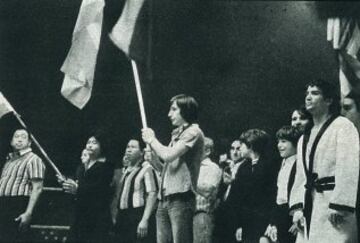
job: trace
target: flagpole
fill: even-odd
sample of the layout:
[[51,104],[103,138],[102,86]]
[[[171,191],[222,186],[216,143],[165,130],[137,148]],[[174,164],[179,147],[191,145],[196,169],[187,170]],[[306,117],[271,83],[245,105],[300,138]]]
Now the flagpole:
[[[29,132],[30,137],[31,139],[39,149],[40,151],[43,155],[50,165],[55,171],[55,172],[60,178],[64,178],[64,176],[62,174],[51,159],[49,157],[45,151],[41,146],[34,136]],[[24,128],[28,130],[28,129],[26,125],[23,120],[22,120],[20,115],[14,110],[13,109],[13,113],[19,122]]]
[[140,110],[140,112],[142,123],[143,128],[147,128],[147,123],[145,111],[143,102],[143,98],[141,88],[140,82],[139,75],[136,63],[134,60],[131,60],[132,68],[133,71],[135,84],[138,101]]

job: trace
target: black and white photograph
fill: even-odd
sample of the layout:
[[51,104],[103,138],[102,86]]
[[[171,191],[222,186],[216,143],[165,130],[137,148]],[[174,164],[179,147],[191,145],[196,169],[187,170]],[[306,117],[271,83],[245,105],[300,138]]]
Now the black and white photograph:
[[0,243],[360,243],[360,1],[255,1],[233,0],[0,0]]

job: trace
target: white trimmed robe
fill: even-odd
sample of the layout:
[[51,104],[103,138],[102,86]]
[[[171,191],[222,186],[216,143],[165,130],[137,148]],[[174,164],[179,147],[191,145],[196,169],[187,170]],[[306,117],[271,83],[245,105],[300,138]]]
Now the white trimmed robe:
[[[297,243],[301,242],[320,243],[357,243],[357,229],[355,213],[355,209],[359,176],[359,135],[357,130],[353,124],[347,119],[343,117],[337,117],[324,132],[319,141],[314,154],[313,173],[317,173],[318,179],[335,176],[335,188],[321,192],[313,188],[311,191],[313,206],[308,240],[301,232],[297,237]],[[305,186],[307,179],[304,168],[303,159],[303,144],[304,136],[302,136],[299,141],[297,149],[297,165],[295,180],[290,199],[290,206],[291,210],[302,209],[305,202]],[[339,210],[343,210],[349,212],[343,224],[337,228],[332,225],[328,219],[328,212],[329,208]],[[316,134],[311,134],[306,149],[306,168],[309,169],[309,156]]]

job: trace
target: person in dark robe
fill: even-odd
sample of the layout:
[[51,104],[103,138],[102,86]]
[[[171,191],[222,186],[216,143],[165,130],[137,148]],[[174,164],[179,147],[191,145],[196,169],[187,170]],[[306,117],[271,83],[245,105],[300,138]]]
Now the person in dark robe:
[[110,203],[110,186],[113,170],[110,163],[104,158],[104,146],[99,137],[93,136],[87,140],[86,148],[83,152],[81,157],[82,161],[81,165],[78,167],[75,180],[68,178],[60,181],[64,191],[75,195],[75,214],[74,221],[70,230],[69,241],[73,243],[92,243],[107,242],[108,232],[111,222],[109,203]]

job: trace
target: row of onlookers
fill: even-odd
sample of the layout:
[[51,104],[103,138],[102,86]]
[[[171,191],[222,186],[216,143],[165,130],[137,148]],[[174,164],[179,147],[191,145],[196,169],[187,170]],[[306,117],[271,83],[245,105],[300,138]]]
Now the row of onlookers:
[[[340,116],[341,109],[339,96],[331,84],[320,79],[308,84],[304,107],[293,112],[290,125],[283,126],[276,132],[277,148],[282,161],[278,163],[268,156],[270,136],[262,129],[248,129],[231,143],[228,154],[221,155],[218,161],[211,161],[211,155],[214,151],[214,140],[205,136],[197,123],[198,105],[193,96],[177,95],[170,100],[169,119],[174,127],[169,145],[162,145],[151,128],[142,129],[142,141],[138,138],[130,139],[125,150],[124,159],[114,167],[106,159],[106,147],[102,136],[95,134],[89,138],[81,155],[81,163],[74,178],[58,177],[65,193],[75,194],[75,219],[70,231],[69,242],[121,242],[126,243],[143,242],[174,243],[209,242],[221,243],[242,242],[336,242],[358,242],[356,217],[359,174],[359,135],[360,113],[358,109],[359,99],[354,93],[342,100],[342,113],[352,121]],[[28,131],[19,128],[14,134],[11,142],[14,152],[9,154],[0,178],[0,242],[27,242],[26,232],[42,189],[45,167],[40,158],[31,151],[31,141]]]

